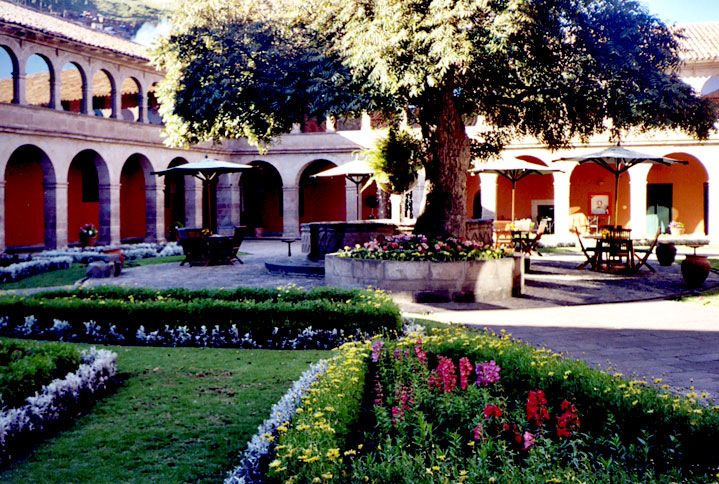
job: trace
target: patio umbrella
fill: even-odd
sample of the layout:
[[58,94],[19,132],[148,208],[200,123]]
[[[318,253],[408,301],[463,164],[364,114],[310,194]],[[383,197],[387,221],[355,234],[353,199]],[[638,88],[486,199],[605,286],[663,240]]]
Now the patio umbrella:
[[216,180],[218,175],[229,173],[234,173],[253,168],[251,165],[240,164],[210,159],[206,157],[202,161],[188,163],[151,173],[158,176],[171,175],[190,175],[202,181],[203,185],[203,189],[207,188],[208,192],[208,211],[210,215],[210,227],[208,227],[212,232],[216,232],[216,216],[215,212],[216,208],[212,206],[212,198],[210,192],[210,187]]
[[328,177],[343,176],[352,182],[356,188],[356,203],[358,220],[361,219],[360,204],[361,199],[360,194],[364,187],[360,191],[360,184],[367,184],[375,173],[366,160],[362,159],[356,159],[343,165],[332,168],[311,176],[314,177]]
[[511,210],[511,220],[515,221],[515,192],[517,182],[530,175],[543,175],[550,172],[555,172],[562,171],[560,169],[528,162],[520,159],[515,158],[511,160],[499,160],[479,163],[469,172],[477,172],[494,173],[504,177],[510,181],[512,189]]
[[618,145],[599,152],[578,156],[561,158],[556,161],[577,161],[580,165],[586,163],[594,163],[615,175],[614,220],[616,226],[618,221],[618,185],[620,175],[636,165],[642,163],[646,163],[659,164],[667,166],[678,164],[689,164],[686,162],[665,157],[650,155],[626,149]]

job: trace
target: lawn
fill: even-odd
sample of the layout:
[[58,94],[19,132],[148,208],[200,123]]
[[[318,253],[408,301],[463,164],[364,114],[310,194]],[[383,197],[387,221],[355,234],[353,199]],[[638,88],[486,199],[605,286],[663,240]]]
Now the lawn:
[[41,443],[27,459],[16,463],[0,475],[0,482],[114,482],[143,481],[166,482],[191,481],[216,482],[237,464],[238,455],[261,422],[268,417],[270,409],[309,364],[330,354],[322,351],[277,351],[177,348],[109,347],[118,353],[118,368],[124,382],[116,392],[102,400],[86,415],[77,420],[70,428]]
[[[85,277],[87,269],[86,265],[78,264],[73,264],[70,268],[66,269],[39,274],[14,282],[0,284],[0,290],[24,289],[35,288],[63,286],[71,285]],[[129,261],[126,262],[126,267],[134,267],[148,265],[180,262],[185,256],[170,256],[168,257],[158,257]]]

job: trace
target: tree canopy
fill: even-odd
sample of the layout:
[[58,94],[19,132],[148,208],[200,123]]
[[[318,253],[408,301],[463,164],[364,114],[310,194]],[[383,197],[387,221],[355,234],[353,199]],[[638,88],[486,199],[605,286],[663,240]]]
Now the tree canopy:
[[[634,0],[274,0],[257,3],[250,0],[204,0],[186,3],[175,20],[175,33],[158,48],[157,65],[168,72],[159,92],[168,138],[174,144],[243,137],[263,148],[306,116],[338,115],[366,110],[382,112],[397,121],[403,113],[419,124],[427,153],[423,160],[427,179],[425,206],[415,229],[425,234],[464,234],[465,175],[473,157],[490,158],[518,137],[533,136],[552,150],[606,131],[617,142],[628,130],[679,129],[701,139],[708,137],[717,116],[708,100],[701,99],[676,75],[680,64],[678,41],[671,31]],[[483,128],[477,140],[468,138],[465,128],[466,120],[481,117]]]

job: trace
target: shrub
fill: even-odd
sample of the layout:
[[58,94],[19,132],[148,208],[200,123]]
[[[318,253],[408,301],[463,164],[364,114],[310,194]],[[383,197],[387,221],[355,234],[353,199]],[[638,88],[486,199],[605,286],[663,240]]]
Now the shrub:
[[[309,291],[294,289],[266,290],[241,289],[229,291],[198,291],[176,290],[161,291],[135,290],[114,288],[73,291],[55,291],[28,297],[0,297],[0,315],[7,318],[4,325],[0,323],[0,334],[56,337],[60,333],[75,340],[99,341],[92,333],[107,335],[106,341],[147,344],[149,339],[157,344],[177,344],[177,332],[188,335],[186,345],[213,346],[242,346],[242,340],[256,342],[249,347],[276,347],[277,341],[298,338],[310,343],[312,339],[332,338],[336,335],[351,337],[398,331],[401,323],[399,310],[386,294],[373,291],[351,291],[324,289]],[[30,315],[34,316],[30,322],[20,323]]]
[[80,363],[80,353],[74,348],[66,345],[54,344],[39,345],[26,343],[0,341],[0,407],[15,407],[21,405],[27,397],[31,396],[43,386],[77,368]]
[[361,247],[357,244],[354,248],[346,247],[337,254],[341,257],[405,261],[432,261],[439,262],[498,259],[510,255],[503,250],[491,247],[485,247],[481,242],[469,240],[462,240],[454,238],[436,239],[429,239],[423,235],[399,235],[381,238],[365,243]]

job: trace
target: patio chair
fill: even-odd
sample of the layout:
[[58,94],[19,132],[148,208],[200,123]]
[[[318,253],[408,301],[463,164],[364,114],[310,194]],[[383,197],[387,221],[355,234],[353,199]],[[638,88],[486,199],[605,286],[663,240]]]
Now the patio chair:
[[637,260],[633,268],[632,273],[636,273],[642,268],[640,267],[646,266],[652,273],[656,273],[656,271],[647,261],[649,257],[653,252],[657,244],[659,237],[661,233],[661,229],[658,229],[656,235],[654,239],[651,243],[648,249],[644,249],[634,250],[634,255]]
[[587,265],[591,265],[591,269],[595,271],[597,258],[596,247],[585,247],[582,240],[581,234],[578,228],[574,226],[574,231],[577,236],[580,248],[582,252],[586,258],[586,260],[577,266],[576,269],[584,269]]
[[201,229],[197,228],[178,228],[178,244],[182,247],[185,256],[184,260],[180,263],[181,266],[187,263],[191,266],[201,263],[207,264],[207,254],[206,243],[202,235]]
[[231,253],[232,257],[237,260],[241,264],[245,264],[240,258],[238,254],[242,243],[244,239],[244,234],[247,226],[235,226],[232,240]]
[[511,229],[511,221],[507,220],[495,220],[493,226],[494,224],[494,244],[496,248],[510,247],[514,246]]
[[535,237],[524,247],[524,251],[526,255],[530,256],[534,254],[542,256],[538,249],[539,249],[539,244],[543,234],[547,232],[548,224],[547,219],[542,219],[539,224]]

